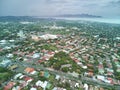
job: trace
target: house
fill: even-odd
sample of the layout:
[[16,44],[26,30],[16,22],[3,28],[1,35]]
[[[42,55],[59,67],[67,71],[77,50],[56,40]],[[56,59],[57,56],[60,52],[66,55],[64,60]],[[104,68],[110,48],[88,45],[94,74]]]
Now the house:
[[46,78],[49,78],[50,76],[49,72],[47,71],[41,71],[40,74],[40,76],[42,76]]
[[2,50],[4,49],[0,48],[0,52],[4,51]]
[[105,77],[101,75],[97,75],[97,79],[103,81],[105,81]]
[[22,30],[18,32],[17,35],[18,36],[21,38],[26,38],[26,37],[23,31]]
[[49,72],[47,71],[44,72],[44,77],[49,78],[50,76]]
[[101,86],[99,90],[104,90]]
[[27,67],[24,71],[27,73],[31,73],[35,71],[35,69],[33,68]]
[[76,82],[75,87],[79,87],[80,86],[78,82],[77,84]]
[[82,67],[83,69],[87,69],[88,67],[83,65]]
[[112,82],[106,79],[103,81],[106,83],[110,83]]
[[41,86],[43,83],[43,82],[39,80],[40,81],[37,81],[35,85],[37,86]]
[[0,61],[0,66],[2,67],[6,67],[12,63],[11,60],[8,60],[7,59],[3,60],[1,63]]
[[13,56],[14,55],[10,53],[7,55],[8,58],[12,58]]
[[20,88],[23,88],[28,85],[28,82],[24,81],[19,81],[20,85]]
[[104,74],[104,69],[100,69],[102,68],[98,69],[98,70],[100,74]]
[[49,90],[50,90],[50,89],[52,85],[48,82],[46,88]]
[[20,86],[15,86],[17,87],[13,87],[12,90],[21,90]]
[[14,70],[18,68],[18,65],[14,64],[9,67],[11,69],[9,70]]
[[111,72],[107,72],[108,77],[109,76],[113,76],[113,73]]
[[114,72],[113,69],[107,68],[106,70],[109,72],[113,73]]
[[5,40],[0,40],[0,43],[5,43],[5,45],[7,41]]
[[44,34],[46,35],[39,36],[40,38],[45,40],[52,39],[57,39],[58,38],[57,35],[48,34]]
[[35,35],[31,35],[31,39],[35,41],[39,41],[41,39],[39,37]]
[[37,89],[33,87],[31,88],[29,89],[31,90],[37,90]]
[[95,67],[91,64],[87,64],[88,67]]
[[36,62],[40,63],[44,62],[44,60],[39,60]]
[[85,72],[84,75],[87,76],[93,77],[94,73],[92,72]]
[[12,39],[13,40],[10,40],[8,41],[12,43],[16,41]]
[[54,56],[55,52],[51,51],[50,52],[49,50],[48,55],[53,56]]
[[94,90],[98,90],[100,89],[96,86],[95,85]]
[[22,73],[19,73],[15,75],[14,78],[15,79],[16,79],[23,75]]
[[50,57],[46,55],[42,57],[42,60],[49,60]]
[[57,87],[55,87],[51,90],[66,90],[68,89]]
[[112,84],[113,83],[113,79],[111,78],[107,78],[108,82]]
[[60,79],[60,76],[58,75],[56,75],[55,79],[58,80]]
[[85,83],[84,85],[84,89],[87,90],[88,90],[88,84]]
[[71,67],[73,65],[69,64],[64,64],[66,65],[62,65],[61,68],[67,67]]
[[18,78],[21,79],[25,77],[25,75],[22,75]]
[[12,87],[17,83],[11,82],[9,82],[4,88],[4,90],[8,90],[12,89]]
[[36,82],[36,86],[39,86],[43,88],[44,90],[47,86],[48,82],[46,81],[43,82],[39,80],[39,81]]
[[39,53],[35,53],[35,55],[34,53],[32,57],[35,59],[40,57],[40,54]]
[[11,47],[10,46],[6,46],[2,49],[7,50],[11,49]]
[[25,79],[24,80],[28,83],[34,80],[33,79],[33,78],[27,76],[23,78]]

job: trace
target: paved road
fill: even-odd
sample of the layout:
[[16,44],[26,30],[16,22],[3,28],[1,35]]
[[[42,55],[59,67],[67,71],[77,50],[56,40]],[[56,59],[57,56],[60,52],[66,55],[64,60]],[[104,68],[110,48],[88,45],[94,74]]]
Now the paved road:
[[80,77],[74,77],[73,75],[64,73],[64,72],[59,71],[50,69],[48,68],[43,67],[42,65],[36,64],[34,65],[30,63],[24,63],[24,64],[21,62],[17,61],[18,64],[20,68],[17,69],[16,72],[24,72],[24,69],[27,67],[32,67],[36,69],[37,70],[43,70],[48,71],[52,74],[56,74],[55,75],[57,74],[61,76],[66,78],[67,79],[74,80],[80,83],[83,82],[88,83],[86,84],[91,84],[102,87],[109,88],[114,88],[114,85],[106,83],[100,81],[96,81],[90,78],[84,77],[78,78]]

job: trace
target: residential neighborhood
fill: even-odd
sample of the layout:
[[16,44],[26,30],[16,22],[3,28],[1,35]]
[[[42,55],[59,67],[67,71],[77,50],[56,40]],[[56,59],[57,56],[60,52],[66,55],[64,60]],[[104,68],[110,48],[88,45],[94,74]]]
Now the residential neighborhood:
[[[49,20],[42,21],[36,22],[32,22],[28,23],[22,22],[10,22],[6,23],[4,22],[0,22],[0,90],[119,90],[120,86],[120,26],[116,24],[112,24],[96,23],[84,21],[85,22],[80,22]],[[109,33],[105,33],[108,31],[109,29]]]

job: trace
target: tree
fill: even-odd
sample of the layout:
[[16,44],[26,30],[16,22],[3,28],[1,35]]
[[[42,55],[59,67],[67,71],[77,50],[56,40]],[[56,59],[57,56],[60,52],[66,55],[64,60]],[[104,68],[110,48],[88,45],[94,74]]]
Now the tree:
[[63,67],[61,70],[64,72],[68,72],[69,70],[69,68],[67,67]]

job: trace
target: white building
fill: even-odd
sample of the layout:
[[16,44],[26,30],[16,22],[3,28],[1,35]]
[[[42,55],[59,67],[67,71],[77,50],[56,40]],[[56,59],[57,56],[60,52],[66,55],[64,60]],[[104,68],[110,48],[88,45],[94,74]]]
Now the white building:
[[26,38],[26,37],[22,30],[18,32],[17,35],[18,36],[21,38]]
[[84,87],[85,88],[83,89],[88,90],[88,86],[85,82]]
[[5,67],[6,67],[11,64],[11,61],[9,60],[2,60],[4,61],[0,62],[0,66]]
[[40,38],[45,40],[52,39],[57,39],[58,38],[57,35],[48,34],[44,34],[46,35],[39,36]]

